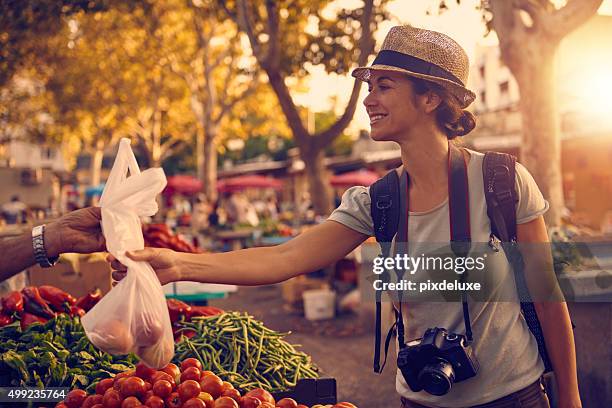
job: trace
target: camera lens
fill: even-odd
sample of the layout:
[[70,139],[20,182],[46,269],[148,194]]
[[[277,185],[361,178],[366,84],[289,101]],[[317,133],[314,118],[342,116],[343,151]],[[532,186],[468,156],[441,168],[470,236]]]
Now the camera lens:
[[449,362],[439,359],[435,363],[426,365],[419,374],[418,379],[422,385],[424,390],[430,394],[439,396],[441,395],[445,395],[451,388],[455,378],[455,374],[451,364]]

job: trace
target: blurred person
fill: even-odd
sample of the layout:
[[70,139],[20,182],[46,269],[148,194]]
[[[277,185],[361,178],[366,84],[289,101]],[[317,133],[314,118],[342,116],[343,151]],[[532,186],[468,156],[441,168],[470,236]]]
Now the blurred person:
[[209,224],[209,215],[211,211],[211,207],[206,198],[203,194],[199,194],[197,198],[196,202],[193,207],[193,211],[191,219],[191,224],[193,228],[197,233],[208,228]]
[[276,221],[279,219],[278,208],[276,197],[275,195],[270,195],[267,199],[265,205],[265,212],[267,217],[274,221]]
[[5,280],[31,266],[37,263],[43,267],[50,267],[55,263],[61,253],[91,253],[106,250],[104,238],[101,231],[101,209],[97,207],[90,207],[71,212],[48,224],[34,227],[31,232],[25,233],[19,236],[0,239],[0,281]]
[[[402,165],[395,170],[399,178],[410,177],[408,187],[401,192],[409,206],[406,210],[410,220],[406,228],[411,243],[449,242],[451,234],[449,216],[449,162],[451,154],[459,156],[471,187],[467,195],[471,235],[475,242],[488,242],[491,232],[483,189],[482,153],[456,146],[453,140],[470,132],[476,126],[473,115],[465,110],[476,95],[465,87],[469,65],[466,52],[453,40],[444,34],[409,26],[397,26],[390,30],[378,55],[370,67],[360,67],[353,71],[353,76],[367,83],[369,93],[363,102],[370,118],[371,136],[375,141],[392,141],[400,145]],[[369,187],[358,187],[347,189],[340,205],[326,221],[309,229],[286,243],[272,247],[252,248],[217,254],[185,254],[166,249],[146,248],[127,254],[132,260],[149,262],[163,284],[181,280],[242,285],[259,285],[272,284],[323,268],[341,259],[374,234]],[[403,408],[444,407],[504,407],[543,408],[550,405],[541,383],[544,366],[537,344],[522,315],[509,261],[502,256],[496,257],[494,267],[488,271],[499,277],[510,276],[503,282],[516,297],[517,301],[468,301],[474,338],[471,344],[481,365],[475,376],[453,384],[444,396],[412,390],[399,369],[395,381]],[[567,305],[561,301],[534,301],[535,307],[555,375],[560,408],[580,408],[574,341]],[[518,198],[516,209],[518,243],[540,244],[546,253],[546,260],[527,252],[523,254],[530,292],[533,281],[555,279],[548,235],[543,217],[549,206],[526,167],[517,163],[515,186]],[[393,306],[406,329],[405,339],[416,338],[432,327],[445,327],[457,332],[463,328],[464,318],[461,305],[453,302],[411,302],[409,306],[394,301]],[[126,268],[111,256],[114,279],[123,279]]]
[[6,224],[11,225],[21,224],[27,222],[27,214],[28,208],[26,204],[21,201],[19,195],[13,195],[10,201],[2,205],[1,210],[2,215],[5,220]]

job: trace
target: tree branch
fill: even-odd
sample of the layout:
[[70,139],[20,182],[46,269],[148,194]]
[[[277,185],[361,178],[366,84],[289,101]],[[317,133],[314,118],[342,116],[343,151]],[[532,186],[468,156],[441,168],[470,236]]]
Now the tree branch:
[[503,59],[510,69],[514,72],[516,67],[511,66],[513,61],[520,62],[520,54],[522,46],[527,39],[528,33],[525,26],[521,20],[519,14],[512,1],[504,0],[489,0],[489,6],[493,16],[491,23],[494,30],[497,34]]
[[551,34],[559,40],[580,26],[593,16],[595,15],[603,0],[568,0],[566,5],[562,8],[554,12],[550,19],[550,28]]
[[251,24],[251,17],[248,4],[246,0],[236,0],[237,14],[237,23],[242,31],[246,33],[252,48],[254,54],[258,60],[263,61],[265,60],[262,54],[261,45],[256,37]]
[[[362,83],[356,79],[353,85],[350,98],[343,114],[334,124],[327,129],[314,136],[316,145],[320,147],[324,147],[331,143],[350,123],[354,115]],[[368,58],[374,50],[374,40],[371,29],[373,9],[373,0],[366,0],[364,3],[364,11],[361,22],[361,36],[359,42],[359,48],[361,51],[357,62],[359,67],[366,64]]]
[[274,0],[266,0],[267,21],[268,33],[269,35],[266,59],[271,69],[278,70],[280,67],[280,50],[279,27],[279,11]]

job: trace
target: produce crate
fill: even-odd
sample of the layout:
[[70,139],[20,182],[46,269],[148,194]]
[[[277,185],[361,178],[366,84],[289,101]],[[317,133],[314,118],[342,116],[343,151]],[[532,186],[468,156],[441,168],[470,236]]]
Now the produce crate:
[[320,378],[318,379],[303,379],[299,380],[293,389],[284,392],[274,393],[273,396],[277,402],[278,401],[283,398],[293,398],[298,404],[302,404],[310,406],[317,404],[335,404],[337,401],[337,397],[336,380],[333,378]]

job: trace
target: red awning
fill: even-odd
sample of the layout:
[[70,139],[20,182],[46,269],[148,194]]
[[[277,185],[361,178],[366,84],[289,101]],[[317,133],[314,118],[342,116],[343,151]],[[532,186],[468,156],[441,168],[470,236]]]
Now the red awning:
[[335,187],[363,186],[369,186],[381,177],[374,172],[367,170],[359,170],[332,176],[330,180],[331,185]]
[[221,192],[229,192],[242,190],[248,188],[265,188],[280,189],[284,183],[271,177],[267,177],[259,175],[244,175],[220,180],[217,183],[217,190]]
[[167,178],[167,185],[164,191],[165,194],[179,193],[184,194],[196,194],[202,190],[202,182],[196,178],[192,176],[186,175],[176,175]]

